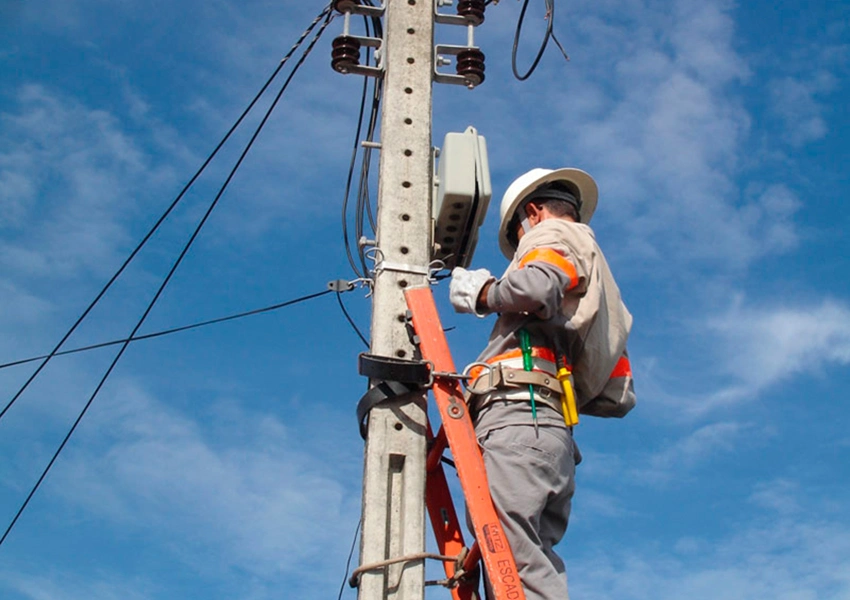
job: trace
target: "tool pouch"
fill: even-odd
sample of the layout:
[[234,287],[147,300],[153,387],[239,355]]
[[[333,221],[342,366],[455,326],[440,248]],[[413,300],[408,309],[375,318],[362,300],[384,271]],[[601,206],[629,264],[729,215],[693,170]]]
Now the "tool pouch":
[[621,358],[599,395],[583,404],[578,411],[582,414],[601,417],[615,417],[620,418],[624,416],[635,406],[636,398],[632,374],[628,359],[628,354],[624,351]]

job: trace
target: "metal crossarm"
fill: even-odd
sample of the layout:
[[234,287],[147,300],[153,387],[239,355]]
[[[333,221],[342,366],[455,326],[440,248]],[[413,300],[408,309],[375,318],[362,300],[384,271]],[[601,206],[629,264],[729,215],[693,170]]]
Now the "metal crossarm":
[[[446,573],[451,581],[458,568],[468,571],[479,552],[492,586],[495,600],[525,600],[514,558],[491,498],[483,459],[458,379],[435,375],[432,390],[442,421],[441,431],[434,439],[434,444],[427,461],[428,469],[426,502],[441,554],[456,554],[458,549],[463,547],[462,535],[439,458],[447,443],[451,450],[478,544],[472,550],[460,566],[446,563]],[[435,373],[455,373],[455,368],[430,288],[424,287],[405,290],[405,296],[423,360],[431,362]],[[454,600],[467,600],[474,597],[470,585],[460,585],[452,590]]]

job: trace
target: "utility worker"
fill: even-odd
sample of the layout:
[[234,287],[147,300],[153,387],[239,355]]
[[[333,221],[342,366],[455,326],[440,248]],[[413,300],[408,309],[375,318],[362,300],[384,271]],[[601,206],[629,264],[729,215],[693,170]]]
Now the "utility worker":
[[518,177],[507,189],[500,207],[499,246],[511,263],[502,278],[497,280],[486,269],[468,270],[458,267],[453,270],[449,298],[456,311],[480,315],[499,313],[488,343],[471,372],[469,404],[486,467],[492,497],[516,561],[527,600],[564,600],[568,598],[565,565],[553,549],[566,532],[575,485],[574,473],[581,456],[572,436],[578,413],[621,417],[634,406],[635,397],[625,345],[632,321],[589,224],[597,204],[597,183],[584,171],[570,168],[550,170],[536,168]]

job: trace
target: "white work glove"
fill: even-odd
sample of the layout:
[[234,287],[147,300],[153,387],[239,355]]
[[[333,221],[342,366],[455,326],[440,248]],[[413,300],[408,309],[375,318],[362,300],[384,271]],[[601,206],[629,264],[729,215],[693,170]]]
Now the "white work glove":
[[495,279],[487,269],[468,270],[461,267],[455,267],[452,272],[452,278],[450,284],[450,301],[456,312],[477,314],[476,309],[476,305],[479,294],[486,283]]

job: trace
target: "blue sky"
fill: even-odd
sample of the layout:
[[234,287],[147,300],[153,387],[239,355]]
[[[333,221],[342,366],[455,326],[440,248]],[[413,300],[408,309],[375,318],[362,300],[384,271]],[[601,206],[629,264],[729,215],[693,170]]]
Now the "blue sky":
[[[593,224],[636,320],[630,343],[640,404],[624,421],[583,420],[576,434],[584,455],[570,528],[560,550],[567,562],[574,599],[850,599],[850,418],[845,414],[850,356],[850,297],[847,231],[850,35],[850,9],[841,2],[732,3],[722,0],[585,0],[556,4],[556,32],[571,58],[568,64],[552,46],[529,81],[517,82],[510,73],[510,48],[520,3],[502,0],[475,34],[487,57],[487,80],[477,89],[435,86],[434,141],[473,124],[487,139],[496,202],[512,178],[531,167],[579,166],[597,178],[601,199]],[[355,367],[362,343],[347,325],[332,295],[281,311],[132,345],[0,551],[0,597],[12,600],[156,600],[168,598],[336,598],[359,513],[362,449],[353,409],[365,386]],[[0,10],[0,363],[49,352],[163,211],[321,8],[323,3],[69,0],[32,3],[7,0]],[[336,19],[309,58],[148,320],[143,333],[265,306],[322,290],[329,280],[354,278],[344,256],[340,220],[342,195],[356,122],[361,80],[329,69],[330,42],[343,28]],[[5,528],[108,366],[115,348],[55,359],[0,422],[0,517]],[[251,133],[241,131],[69,343],[74,347],[128,335]],[[442,311],[458,364],[474,359],[492,324]],[[491,211],[473,264],[498,272],[506,265],[496,245],[497,213]],[[542,28],[542,2],[532,2],[520,58],[527,65]],[[8,401],[33,370],[32,365],[0,369],[0,386]],[[369,330],[369,300],[360,289],[343,297],[361,329]],[[459,44],[458,32],[439,27],[438,42]],[[435,288],[444,308],[447,285]]]

